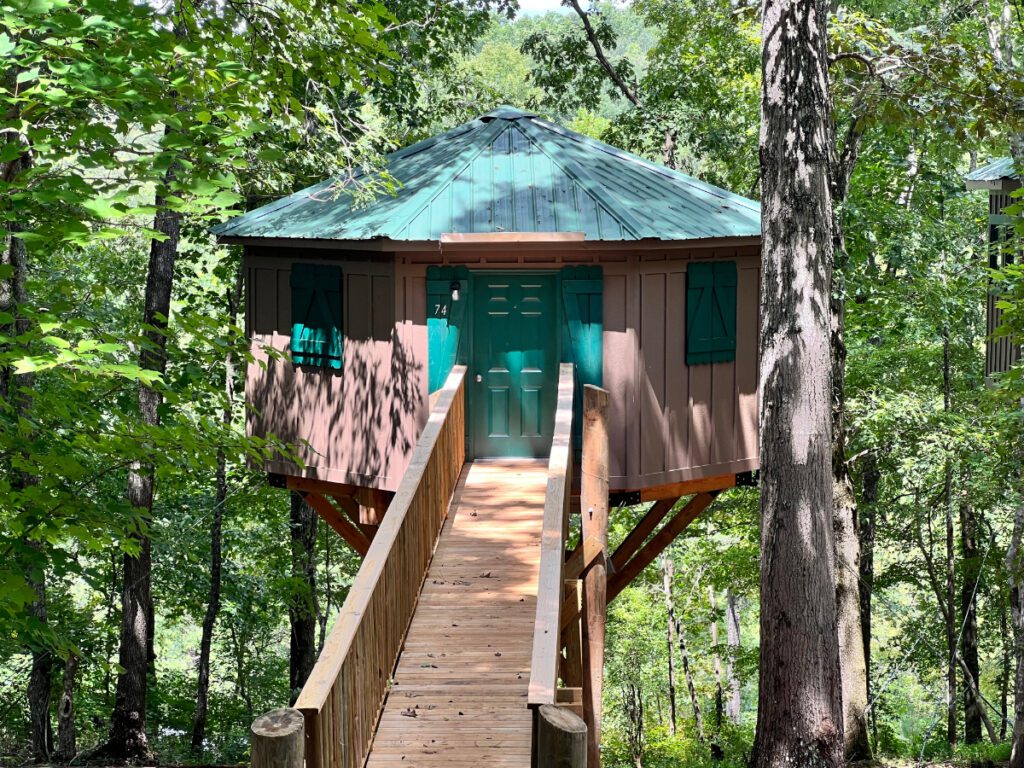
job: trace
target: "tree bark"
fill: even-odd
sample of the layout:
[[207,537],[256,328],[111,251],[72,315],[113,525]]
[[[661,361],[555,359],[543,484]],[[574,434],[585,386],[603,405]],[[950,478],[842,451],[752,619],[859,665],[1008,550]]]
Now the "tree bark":
[[713,668],[715,683],[715,726],[717,730],[721,729],[724,707],[724,696],[722,684],[722,671],[721,658],[718,647],[718,625],[716,591],[714,585],[708,585],[709,605],[711,613],[710,632],[713,660]]
[[673,571],[673,563],[670,556],[670,550],[662,554],[662,572],[667,624],[667,664],[668,690],[670,710],[669,730],[671,735],[676,735],[677,719],[675,657],[675,628],[676,620],[672,593]]
[[758,719],[752,763],[753,768],[835,768],[843,765],[843,712],[835,591],[821,587],[835,584],[835,547],[833,527],[831,311],[833,222],[830,168],[834,147],[827,66],[826,3],[816,0],[765,0],[763,5],[762,56],[762,114],[760,144],[763,248],[761,354],[761,639]]
[[731,589],[726,591],[727,640],[730,653],[726,672],[730,691],[730,695],[726,707],[726,714],[734,723],[739,724],[741,720],[742,709],[741,686],[735,670],[735,662],[741,646],[740,639],[740,618],[738,600]]
[[[223,520],[228,492],[226,457],[223,447],[217,450],[217,461],[215,483],[215,501],[211,526],[211,577],[209,598],[203,623],[198,668],[197,694],[191,742],[193,752],[201,753],[205,739],[210,677],[210,661],[213,633],[221,602],[222,562],[222,534]],[[222,423],[228,429],[232,423],[235,398],[235,363],[233,350],[229,347],[224,363],[224,407],[222,413]],[[243,271],[241,261],[237,268],[234,286],[228,291],[226,298],[227,315],[231,323],[235,322],[240,305],[243,282]]]
[[881,475],[878,467],[877,458],[874,452],[870,452],[865,456],[862,480],[862,504],[859,519],[860,530],[859,535],[861,547],[859,589],[862,640],[864,652],[865,670],[865,691],[871,716],[872,740],[876,743],[874,708],[871,704],[871,647],[872,625],[872,605],[874,578],[874,553],[878,490]]
[[642,695],[640,687],[632,683],[627,683],[623,690],[623,706],[626,723],[626,736],[634,768],[642,768],[642,762],[644,751],[645,736],[644,727],[644,711]]
[[[118,664],[123,670],[118,676],[112,724],[108,742],[100,752],[109,759],[129,761],[151,761],[153,756],[145,730],[148,676],[153,660],[152,543],[148,533],[138,531],[130,535],[139,554],[125,553],[123,568],[122,615]],[[141,350],[139,363],[141,368],[163,374],[166,370],[166,333],[182,219],[181,213],[167,207],[165,199],[158,195],[153,227],[166,239],[151,241],[149,265],[145,291],[144,334],[148,343]],[[136,462],[129,468],[127,499],[129,504],[147,522],[152,515],[154,496],[154,470],[151,464]],[[158,389],[139,383],[138,406],[142,422],[149,427],[159,426],[162,395]],[[164,189],[168,188],[175,178],[176,164],[165,174]]]
[[[978,626],[976,604],[976,598],[981,586],[982,565],[978,547],[978,536],[980,529],[977,512],[973,506],[965,502],[960,504],[960,527],[962,560],[961,613],[963,617],[963,626],[961,640],[961,653],[967,672],[975,683],[980,679],[980,674]],[[982,741],[982,703],[975,695],[974,686],[968,685],[964,692],[964,741],[970,745]]]
[[[50,713],[53,657],[49,649],[43,648],[32,648],[32,661],[27,693],[29,707],[31,748],[33,759],[40,763],[49,762],[53,751],[53,737]],[[37,596],[30,607],[30,613],[39,624],[45,626],[47,622],[47,610],[45,580],[45,570],[36,576],[28,578]]]
[[868,703],[867,662],[861,624],[859,575],[861,548],[857,503],[846,457],[847,433],[845,398],[845,292],[846,244],[840,213],[841,204],[845,201],[863,133],[863,120],[856,109],[847,131],[842,151],[832,167],[830,184],[832,193],[832,238],[835,262],[830,296],[831,312],[832,414],[832,483],[835,548],[836,604],[844,721],[844,750],[848,760],[867,759],[871,756],[866,714]]
[[693,677],[690,669],[688,652],[686,644],[684,628],[677,618],[676,623],[676,632],[682,667],[687,686],[693,712],[698,740],[701,744],[705,744],[705,734],[702,713],[697,695]]
[[292,491],[290,520],[292,576],[296,584],[302,584],[303,588],[290,599],[289,616],[291,631],[289,675],[291,695],[290,704],[294,704],[316,661],[316,558],[315,553],[318,519],[315,512],[298,493]]
[[[945,549],[945,569],[944,600],[946,608],[944,612],[947,656],[947,742],[951,748],[957,743],[957,670],[956,655],[958,651],[955,603],[955,540],[952,492],[953,473],[952,460],[947,456],[944,471]],[[948,413],[951,409],[951,357],[949,328],[943,328],[943,384],[944,410]]]
[[77,752],[74,700],[74,690],[79,658],[76,654],[70,653],[65,663],[62,687],[62,693],[58,710],[58,747],[55,756],[58,762],[71,763]]
[[1007,556],[1007,568],[1016,665],[1016,670],[1013,689],[1014,696],[1013,723],[1009,768],[1024,768],[1024,562],[1021,545],[1024,534],[1024,504],[1015,510],[1013,534]]
[[[30,331],[30,321],[23,310],[28,300],[27,286],[29,259],[25,241],[16,235],[22,230],[15,222],[7,222],[4,234],[4,244],[0,265],[9,269],[9,275],[0,281],[0,311],[14,316],[13,322],[0,327],[2,334],[18,337]],[[48,648],[35,646],[30,649],[32,660],[27,690],[30,726],[30,746],[33,759],[40,763],[49,761],[53,750],[53,738],[50,712],[53,656]],[[29,421],[35,377],[32,373],[16,374],[11,366],[0,366],[0,402],[6,402],[13,410],[15,418]],[[27,580],[36,595],[28,612],[42,628],[47,624],[47,590],[45,565],[27,567]],[[31,156],[27,142],[20,133],[10,133],[5,143],[16,147],[20,154],[4,168],[4,179],[14,181],[32,166]],[[36,476],[21,470],[13,470],[9,472],[11,487],[17,494],[38,482]],[[13,86],[20,69],[13,67],[4,75],[5,86]],[[42,544],[29,540],[28,545],[42,555]],[[21,116],[19,108],[11,118]],[[10,93],[17,90],[9,87]]]

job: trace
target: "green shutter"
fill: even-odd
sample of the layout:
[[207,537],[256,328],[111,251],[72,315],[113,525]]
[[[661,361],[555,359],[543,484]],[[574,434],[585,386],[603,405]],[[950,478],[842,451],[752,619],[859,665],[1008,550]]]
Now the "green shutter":
[[561,273],[563,313],[562,361],[575,364],[575,391],[574,395],[573,438],[577,453],[581,448],[583,386],[587,384],[602,386],[603,380],[603,274],[600,266],[565,267]]
[[[466,309],[469,299],[469,287],[468,272],[465,268],[429,267],[427,273],[428,382],[429,392],[435,392],[442,387],[453,366],[460,361],[460,343],[464,335]],[[456,302],[452,297],[452,285],[457,282],[459,286],[459,298]]]
[[342,270],[337,266],[303,263],[294,263],[292,267],[290,281],[292,297],[292,332],[290,349],[294,364],[341,369],[343,356],[342,283]]
[[688,265],[686,284],[686,364],[692,365],[734,361],[736,344],[736,298],[737,274],[735,261],[714,261],[710,262],[695,262]]

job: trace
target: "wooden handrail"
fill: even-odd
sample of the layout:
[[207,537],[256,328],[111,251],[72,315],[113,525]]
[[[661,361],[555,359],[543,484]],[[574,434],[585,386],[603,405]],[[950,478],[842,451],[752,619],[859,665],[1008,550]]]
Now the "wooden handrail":
[[562,363],[559,370],[558,396],[554,432],[549,462],[541,544],[540,570],[528,697],[528,705],[533,708],[555,703],[558,678],[558,663],[561,653],[560,613],[564,594],[563,574],[572,480],[572,425],[574,382],[573,364]]
[[413,453],[407,470],[362,563],[339,616],[295,705],[305,718],[306,768],[359,768],[365,762],[395,664],[413,614],[423,580],[465,460],[464,366],[455,366],[439,394]]

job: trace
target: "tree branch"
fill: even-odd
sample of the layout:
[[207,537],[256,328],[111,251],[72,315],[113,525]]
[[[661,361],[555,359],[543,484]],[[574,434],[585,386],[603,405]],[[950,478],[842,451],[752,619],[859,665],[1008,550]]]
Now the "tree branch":
[[567,0],[567,4],[569,4],[581,19],[587,37],[595,53],[596,58],[609,77],[626,98],[637,107],[642,105],[636,93],[621,77],[608,59],[591,23],[587,12],[583,10],[578,0]]

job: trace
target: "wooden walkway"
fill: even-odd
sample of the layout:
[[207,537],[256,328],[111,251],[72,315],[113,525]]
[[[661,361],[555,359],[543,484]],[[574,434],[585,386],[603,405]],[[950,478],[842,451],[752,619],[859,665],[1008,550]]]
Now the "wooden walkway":
[[547,461],[492,460],[470,463],[461,476],[419,599],[367,763],[368,768],[395,766],[512,766],[526,768],[530,765],[531,713],[527,708],[527,687],[529,683]]

